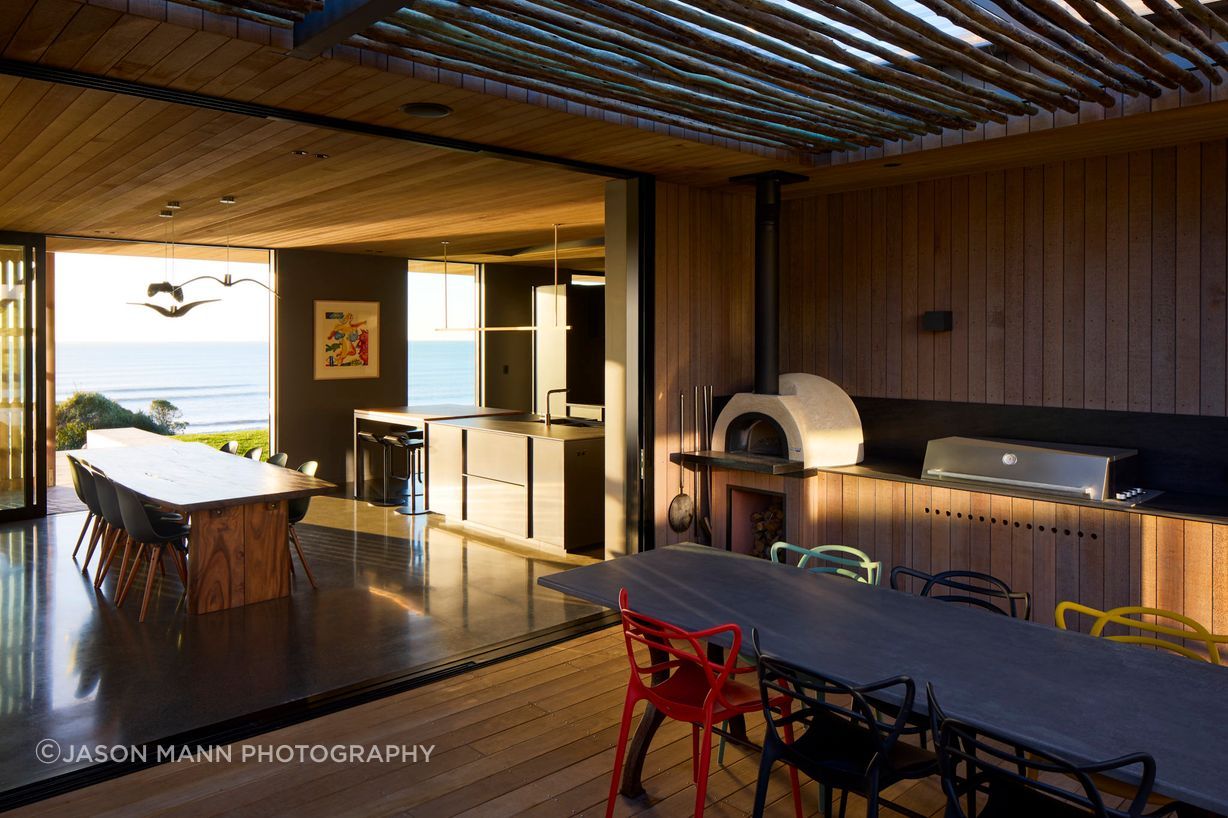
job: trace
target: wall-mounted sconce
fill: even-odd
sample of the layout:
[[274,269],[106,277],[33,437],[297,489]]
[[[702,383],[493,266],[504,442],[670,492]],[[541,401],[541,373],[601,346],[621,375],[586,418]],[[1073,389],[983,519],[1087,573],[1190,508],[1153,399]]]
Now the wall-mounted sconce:
[[931,332],[948,332],[953,330],[953,312],[948,310],[946,311],[926,311],[921,318],[921,326],[924,331]]

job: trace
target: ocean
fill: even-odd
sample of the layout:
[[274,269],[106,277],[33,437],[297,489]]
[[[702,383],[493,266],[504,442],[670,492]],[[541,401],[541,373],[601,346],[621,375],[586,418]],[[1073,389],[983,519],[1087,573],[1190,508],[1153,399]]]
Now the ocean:
[[[56,348],[56,401],[62,401],[77,391],[98,391],[131,410],[147,410],[152,399],[165,399],[179,407],[191,433],[268,427],[269,389],[268,344],[256,343],[169,343],[154,345],[143,343],[59,343]],[[474,403],[474,355],[471,341],[410,341],[409,346],[409,403]]]

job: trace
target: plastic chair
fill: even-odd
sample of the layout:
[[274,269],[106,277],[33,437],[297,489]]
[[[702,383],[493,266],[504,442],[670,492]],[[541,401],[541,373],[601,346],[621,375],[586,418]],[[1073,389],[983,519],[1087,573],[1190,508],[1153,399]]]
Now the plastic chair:
[[90,534],[87,550],[82,567],[83,572],[88,570],[89,563],[102,532],[103,522],[100,512],[92,472],[73,455],[67,457],[69,463],[74,490],[78,498],[87,507],[87,514],[71,557],[75,559],[88,529]]
[[[910,577],[922,581],[922,587],[917,595],[942,601],[967,605],[1025,620],[1030,619],[1031,607],[1031,595],[1026,592],[1014,592],[1006,582],[991,575],[973,571],[951,570],[933,575],[904,566],[896,566],[891,570],[890,583],[893,590],[903,590],[901,578]],[[1001,607],[997,602],[1005,602],[1006,608]]]
[[[1126,606],[1105,610],[1100,610],[1071,601],[1063,601],[1055,608],[1055,622],[1058,628],[1067,630],[1066,613],[1084,614],[1095,619],[1088,634],[1118,642],[1151,646],[1167,650],[1186,657],[1221,665],[1219,645],[1228,643],[1228,635],[1216,635],[1194,619],[1169,610],[1142,606]],[[1103,632],[1112,623],[1140,633],[1111,634]],[[1184,626],[1179,627],[1143,620],[1145,616],[1166,619]],[[1186,646],[1183,642],[1197,643],[1207,649],[1205,654]],[[1175,643],[1172,639],[1182,640]]]
[[[309,509],[311,497],[294,498],[288,501],[288,509],[289,535],[291,543],[297,552],[300,561],[313,589],[318,587],[304,554],[295,525],[304,519]],[[306,475],[314,477],[318,469],[318,462],[313,460],[304,463],[296,470]],[[290,569],[292,576],[294,572],[292,557],[290,563]]]
[[777,542],[771,546],[770,554],[773,561],[784,564],[789,553],[800,555],[796,567],[816,573],[842,576],[872,585],[879,585],[881,581],[882,567],[881,562],[873,561],[868,554],[856,548],[842,545],[825,545],[812,548],[808,548],[784,542]]
[[[942,785],[948,801],[947,818],[1035,818],[1040,815],[1048,818],[1140,818],[1173,814],[1179,805],[1170,801],[1146,813],[1154,783],[1156,762],[1146,753],[1134,753],[1094,764],[1078,764],[1019,742],[1017,738],[978,728],[947,717],[938,703],[931,684],[926,687]],[[1115,781],[1129,803],[1124,809],[1110,808],[1104,802],[1103,781]],[[1125,773],[1125,777],[1140,779],[1137,785],[1126,784],[1105,774],[1115,771]],[[1051,782],[1056,774],[1075,787],[1063,787]],[[984,801],[977,809],[978,794]]]
[[116,593],[117,598],[122,585],[130,551],[131,542],[125,528],[114,485],[110,479],[101,471],[93,472],[95,492],[98,499],[100,514],[104,522],[105,530],[102,539],[102,548],[100,560],[95,576],[94,584],[96,589],[100,588],[121,545],[124,549],[119,571]]
[[288,462],[288,454],[284,452],[278,452],[270,455],[266,462],[279,467],[285,467]]
[[219,450],[228,454],[237,454],[239,444],[237,440],[231,440],[219,447]]
[[[765,654],[759,651],[757,632],[751,632],[758,658],[757,668],[764,714],[767,724],[752,815],[761,817],[766,803],[772,767],[778,761],[788,764],[795,775],[798,769],[824,787],[824,815],[831,815],[831,790],[841,790],[840,815],[844,815],[849,791],[865,797],[867,818],[878,816],[881,791],[901,781],[925,778],[937,772],[937,758],[930,752],[899,740],[913,711],[915,688],[913,681],[904,675],[861,686],[852,687],[813,671]],[[881,720],[870,700],[871,695],[897,695],[901,703],[893,720]]]
[[[688,631],[633,611],[629,608],[627,590],[622,589],[618,598],[630,670],[605,818],[613,815],[634,709],[639,700],[647,700],[665,717],[692,724],[693,776],[697,788],[694,815],[703,816],[714,724],[725,720],[757,711],[762,707],[759,691],[754,687],[736,680],[736,676],[755,672],[755,666],[737,666],[742,634],[737,625],[727,624],[699,631]],[[708,658],[702,641],[727,636],[732,643],[723,661],[717,662]],[[800,791],[794,774],[794,799],[799,818],[801,814]],[[648,650],[648,662],[642,662],[636,648]],[[778,697],[771,700],[775,706],[786,707],[786,702]]]
[[156,570],[161,565],[164,552],[168,550],[185,589],[187,585],[186,561],[184,555],[187,550],[186,539],[189,533],[189,526],[182,522],[174,522],[158,516],[144,505],[136,494],[118,484],[113,484],[116,496],[130,540],[138,544],[138,549],[131,569],[116,600],[117,607],[122,606],[132,584],[143,556],[148,553],[146,581],[140,613],[138,621],[144,622],[149,604]]

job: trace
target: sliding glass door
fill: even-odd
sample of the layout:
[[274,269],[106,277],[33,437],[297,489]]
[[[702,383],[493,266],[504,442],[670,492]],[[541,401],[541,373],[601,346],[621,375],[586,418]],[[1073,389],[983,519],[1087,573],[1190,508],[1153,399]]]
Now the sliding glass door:
[[0,521],[45,514],[45,485],[46,443],[43,432],[44,404],[40,375],[45,371],[44,318],[40,311],[45,290],[41,278],[46,265],[43,237],[0,232]]

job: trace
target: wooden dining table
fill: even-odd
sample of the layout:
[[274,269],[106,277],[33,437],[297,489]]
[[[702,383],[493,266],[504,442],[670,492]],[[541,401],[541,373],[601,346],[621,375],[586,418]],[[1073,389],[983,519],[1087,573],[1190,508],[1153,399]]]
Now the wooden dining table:
[[[691,631],[729,622],[740,626],[747,646],[752,628],[759,630],[763,651],[856,686],[903,674],[913,679],[918,691],[918,708],[926,711],[925,684],[933,683],[937,699],[947,714],[982,728],[1005,732],[1032,746],[1081,762],[1103,761],[1136,751],[1150,753],[1156,761],[1155,791],[1216,813],[1228,813],[1228,669],[1170,654],[882,588],[694,544],[680,544],[539,577],[540,585],[598,604],[616,608],[620,588],[626,588],[631,608]],[[632,797],[643,792],[639,772],[661,715],[648,707],[629,751],[621,792]]]
[[288,500],[327,493],[337,488],[331,483],[288,469],[226,453],[198,443],[179,442],[131,429],[90,438],[87,448],[68,453],[149,502],[184,514],[190,521],[188,557],[188,612],[200,615],[290,595]]

